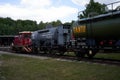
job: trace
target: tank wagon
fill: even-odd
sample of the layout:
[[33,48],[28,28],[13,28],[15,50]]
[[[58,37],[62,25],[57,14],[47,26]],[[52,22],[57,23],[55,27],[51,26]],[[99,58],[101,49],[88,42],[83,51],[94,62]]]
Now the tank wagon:
[[75,52],[77,56],[84,57],[85,54],[87,54],[90,58],[94,56],[99,50],[103,50],[112,51],[120,50],[120,9],[116,9],[118,10],[113,10],[110,12],[96,16],[86,18],[82,19],[80,19],[73,24],[72,28],[73,34],[75,38],[76,48],[75,46],[76,51]]
[[41,30],[35,31],[33,32],[31,37],[32,43],[32,48],[34,53],[39,53],[37,52],[43,51],[45,53],[59,53],[60,55],[65,54],[63,53],[67,50],[66,47],[66,43],[69,42],[70,38],[70,34],[71,36],[70,31],[70,26],[68,25],[63,25],[56,27],[48,28]]

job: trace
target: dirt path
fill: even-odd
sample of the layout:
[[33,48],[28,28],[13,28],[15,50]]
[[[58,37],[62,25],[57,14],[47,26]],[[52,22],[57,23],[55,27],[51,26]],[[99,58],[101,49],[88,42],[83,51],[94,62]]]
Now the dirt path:
[[[5,54],[18,56],[27,57],[40,59],[44,60],[45,59],[53,59],[53,57],[45,56],[35,55],[29,54],[31,55],[27,54],[23,54],[19,53],[21,54],[17,53],[14,53],[10,52],[0,51],[0,55]],[[76,60],[63,59],[59,58],[55,57],[57,58],[54,57],[55,60],[62,61],[72,62],[76,62]],[[83,61],[78,61],[81,63]]]
[[38,56],[25,54],[14,53],[8,52],[0,51],[0,56],[3,54],[13,55],[17,56],[28,57],[34,58],[45,59],[49,59],[50,57]]

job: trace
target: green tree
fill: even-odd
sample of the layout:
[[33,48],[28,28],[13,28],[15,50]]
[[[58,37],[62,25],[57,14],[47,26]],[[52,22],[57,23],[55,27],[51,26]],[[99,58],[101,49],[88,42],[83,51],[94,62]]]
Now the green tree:
[[42,20],[38,25],[38,28],[36,29],[44,29],[46,25],[45,26],[45,22],[44,24]]
[[84,18],[92,16],[97,15],[104,13],[105,13],[106,9],[106,5],[105,4],[101,4],[98,2],[93,1],[95,0],[90,0],[89,4],[86,5],[86,9],[82,12],[83,13],[79,15],[80,18]]
[[54,26],[55,27],[61,25],[63,23],[59,20],[55,21],[53,21],[48,24],[50,24]]
[[10,18],[9,17],[5,18],[0,17],[0,35],[15,35],[22,31],[32,31],[39,30],[44,28],[49,24],[50,24],[56,27],[57,26],[61,25],[62,23],[60,20],[54,21],[47,23],[49,22],[44,23],[42,20],[38,25],[36,21],[28,20],[14,20]]

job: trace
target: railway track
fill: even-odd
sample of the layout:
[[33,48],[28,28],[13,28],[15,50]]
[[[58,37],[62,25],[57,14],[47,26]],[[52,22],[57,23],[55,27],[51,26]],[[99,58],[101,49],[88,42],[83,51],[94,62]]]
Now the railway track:
[[65,61],[73,61],[84,62],[93,63],[107,65],[115,65],[120,66],[120,60],[111,59],[99,58],[94,58],[90,59],[87,57],[80,59],[82,60],[77,60],[79,59],[74,56],[67,55],[63,55],[63,56],[48,54],[50,55],[46,54],[38,54],[38,56],[43,56],[55,58],[55,59]]
[[29,57],[40,58],[42,57],[43,59],[46,58],[53,58],[57,60],[64,61],[75,62],[73,61],[78,62],[85,62],[98,64],[109,65],[113,65],[120,66],[120,60],[111,59],[99,58],[94,58],[90,59],[87,57],[83,58],[80,60],[78,60],[78,58],[74,56],[69,55],[65,55],[61,56],[57,54],[46,54],[42,53],[38,54],[29,54],[17,53],[13,53],[10,51],[10,47],[6,47],[4,48],[0,48],[0,51],[3,51],[1,52],[0,53],[4,53],[2,54],[6,53],[4,54],[9,53],[11,53],[17,55],[17,54],[20,55]]
[[85,58],[86,59],[82,59],[86,62],[95,63],[104,64],[111,65],[115,65],[120,66],[120,60],[110,59],[99,58],[95,58],[91,59]]

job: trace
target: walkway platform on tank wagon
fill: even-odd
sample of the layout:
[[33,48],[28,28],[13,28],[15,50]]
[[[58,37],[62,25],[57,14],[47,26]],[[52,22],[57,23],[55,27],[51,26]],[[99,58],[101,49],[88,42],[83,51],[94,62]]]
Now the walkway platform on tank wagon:
[[106,19],[110,19],[118,17],[120,17],[120,11],[112,11],[104,14],[102,14],[95,16],[81,19],[79,19],[79,22],[86,22],[92,21],[96,21],[100,20],[98,21]]

